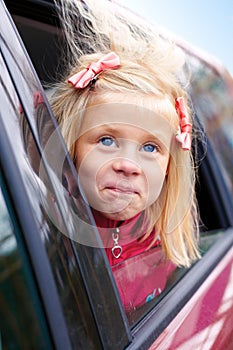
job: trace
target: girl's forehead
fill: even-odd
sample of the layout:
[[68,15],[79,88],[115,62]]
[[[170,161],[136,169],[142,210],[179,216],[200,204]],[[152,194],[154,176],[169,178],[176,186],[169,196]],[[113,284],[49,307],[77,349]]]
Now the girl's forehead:
[[174,129],[165,117],[151,110],[135,104],[125,103],[109,103],[105,104],[101,104],[89,107],[87,109],[84,114],[80,132],[80,136],[89,131],[95,128],[104,127],[112,125],[125,125],[128,129],[132,126],[132,133],[134,128],[139,128],[145,132],[155,135],[164,135],[165,138],[170,137],[176,133]]

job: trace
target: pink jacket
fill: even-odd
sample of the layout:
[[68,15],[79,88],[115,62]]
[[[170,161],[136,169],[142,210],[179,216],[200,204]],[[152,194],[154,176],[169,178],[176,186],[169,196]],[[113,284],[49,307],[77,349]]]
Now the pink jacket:
[[[104,245],[105,249],[116,283],[124,307],[127,312],[134,310],[138,307],[153,299],[157,296],[162,293],[166,285],[167,280],[171,273],[176,267],[171,261],[165,259],[164,254],[161,248],[161,243],[159,239],[148,249],[155,235],[154,230],[144,241],[145,226],[143,223],[143,214],[139,213],[134,217],[121,223],[117,221],[108,219],[104,217],[99,213],[94,210],[93,214]],[[115,258],[112,253],[112,248],[114,244],[112,237],[112,233],[114,233],[117,227],[119,236],[118,243],[122,248],[122,252],[119,258]]]

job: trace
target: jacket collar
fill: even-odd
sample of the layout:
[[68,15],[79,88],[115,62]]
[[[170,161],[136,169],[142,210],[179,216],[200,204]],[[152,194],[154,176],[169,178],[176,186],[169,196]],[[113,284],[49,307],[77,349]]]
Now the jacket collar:
[[105,247],[112,246],[112,233],[114,233],[117,227],[122,245],[124,245],[141,238],[145,234],[146,228],[144,217],[144,212],[138,214],[128,220],[120,221],[109,219],[105,217],[99,212],[95,210],[92,210],[94,218],[102,240],[105,246]]

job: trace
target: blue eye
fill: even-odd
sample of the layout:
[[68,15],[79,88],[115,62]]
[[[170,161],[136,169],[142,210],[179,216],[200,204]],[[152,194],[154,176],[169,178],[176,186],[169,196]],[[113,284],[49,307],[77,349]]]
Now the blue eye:
[[109,147],[114,145],[115,143],[113,139],[114,138],[108,137],[103,137],[99,140],[99,144],[100,143],[105,146]]
[[158,151],[158,147],[155,145],[151,144],[147,144],[143,146],[142,149],[146,152],[152,152],[150,153]]

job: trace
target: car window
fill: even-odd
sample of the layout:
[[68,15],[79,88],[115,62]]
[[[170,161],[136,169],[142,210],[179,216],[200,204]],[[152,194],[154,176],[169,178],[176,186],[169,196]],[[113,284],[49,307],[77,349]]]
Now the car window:
[[[52,347],[48,333],[46,323],[38,297],[36,288],[31,274],[29,262],[27,260],[21,244],[16,238],[19,232],[16,235],[17,226],[13,223],[2,192],[3,183],[0,181],[0,272],[0,306],[1,310],[0,327],[0,337],[1,341],[0,346],[1,349],[20,349],[27,348],[40,349],[44,348],[48,349],[52,349]],[[0,180],[3,179],[0,172]]]

